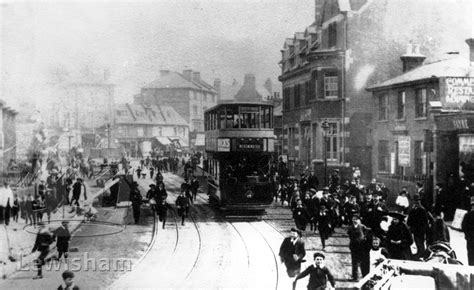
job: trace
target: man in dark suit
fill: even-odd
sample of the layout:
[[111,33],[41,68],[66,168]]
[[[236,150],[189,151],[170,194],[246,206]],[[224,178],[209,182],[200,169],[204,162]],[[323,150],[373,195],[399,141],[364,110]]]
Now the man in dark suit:
[[306,253],[304,241],[301,239],[302,235],[301,231],[293,228],[291,230],[291,236],[285,238],[282,243],[280,248],[279,255],[282,263],[286,263],[285,264],[287,271],[289,277],[294,277],[301,272],[301,264]]
[[71,236],[70,232],[68,228],[68,222],[66,221],[62,221],[62,225],[56,229],[53,233],[57,238],[57,243],[56,243],[58,254],[58,260],[62,258],[61,257],[64,253],[65,260],[67,263],[68,253],[68,249],[69,243]]
[[190,185],[190,189],[192,193],[192,198],[195,202],[196,201],[198,189],[199,187],[199,182],[196,177],[197,176],[193,176]]
[[429,222],[427,210],[421,205],[421,197],[417,193],[414,197],[414,203],[412,208],[408,216],[407,223],[410,229],[413,234],[415,243],[417,248],[417,253],[416,257],[418,258],[423,256],[425,251],[425,245],[426,235],[429,229]]

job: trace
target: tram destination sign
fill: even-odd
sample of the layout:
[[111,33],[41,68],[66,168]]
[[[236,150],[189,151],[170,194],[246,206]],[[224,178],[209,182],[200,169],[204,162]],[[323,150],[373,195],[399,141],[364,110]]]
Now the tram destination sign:
[[235,139],[235,148],[239,151],[262,151],[263,149],[263,139],[259,138],[238,138],[240,139]]

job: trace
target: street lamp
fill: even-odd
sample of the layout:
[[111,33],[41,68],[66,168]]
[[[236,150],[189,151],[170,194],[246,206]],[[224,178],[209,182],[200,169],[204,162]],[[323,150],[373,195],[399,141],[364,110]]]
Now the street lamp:
[[324,153],[324,180],[325,186],[328,186],[327,175],[327,151],[328,131],[330,127],[327,121],[323,121],[321,125],[321,126],[323,130],[324,143],[323,147]]

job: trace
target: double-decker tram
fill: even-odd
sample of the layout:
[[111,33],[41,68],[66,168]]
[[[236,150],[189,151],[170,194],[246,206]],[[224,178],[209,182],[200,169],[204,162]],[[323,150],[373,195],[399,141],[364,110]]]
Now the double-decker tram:
[[210,203],[214,202],[224,210],[241,211],[262,211],[272,202],[275,187],[269,175],[269,165],[274,149],[275,136],[273,129],[273,105],[263,102],[242,102],[230,101],[218,104],[205,112],[205,136],[206,162],[205,167],[208,173],[208,193],[210,197]]

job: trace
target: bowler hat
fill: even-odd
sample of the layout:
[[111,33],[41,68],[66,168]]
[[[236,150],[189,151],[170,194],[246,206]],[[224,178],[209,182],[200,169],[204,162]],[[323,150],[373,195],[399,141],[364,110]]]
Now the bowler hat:
[[313,256],[315,260],[316,258],[317,257],[322,257],[324,260],[325,258],[324,254],[320,253],[321,252],[316,252],[316,254],[315,252]]

